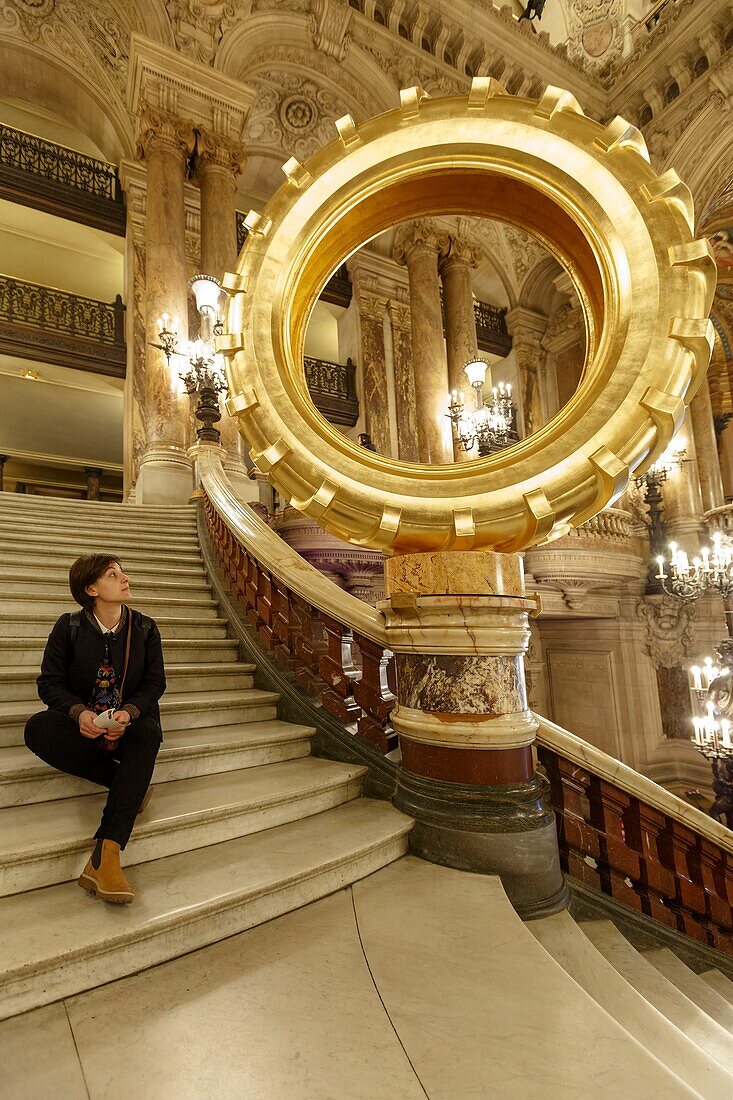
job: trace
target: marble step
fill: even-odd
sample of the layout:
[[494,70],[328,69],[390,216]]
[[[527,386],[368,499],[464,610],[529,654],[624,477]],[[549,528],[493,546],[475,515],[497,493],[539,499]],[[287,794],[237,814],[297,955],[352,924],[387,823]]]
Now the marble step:
[[733,1008],[726,999],[715,991],[687,966],[670,950],[666,948],[644,950],[644,957],[685,995],[709,1016],[733,1035]]
[[606,1012],[549,955],[515,913],[497,877],[466,873],[410,857],[353,886],[354,911],[366,959],[384,1007],[427,1097],[443,1100],[516,1099],[538,1096],[579,1100],[617,1100],[622,1097],[689,1098],[699,1095],[667,1069]]
[[[122,858],[128,867],[255,833],[316,814],[359,797],[365,768],[306,756],[242,770],[221,772],[159,784],[145,813],[139,819]],[[82,868],[101,817],[105,794],[61,800],[36,807],[29,806],[0,810],[0,897],[57,883],[76,880]]]
[[[247,690],[181,692],[163,696],[160,702],[161,719],[164,735],[176,730],[187,729],[197,729],[219,724],[267,720],[276,717],[277,694],[252,688]],[[30,715],[45,708],[30,702],[0,702],[0,747],[22,745],[25,723]]]
[[699,977],[718,993],[731,1005],[733,1005],[733,981],[716,968],[700,973]]
[[[201,578],[181,579],[130,577],[130,601],[133,605],[137,599],[149,599],[173,597],[198,599],[211,596],[211,584],[204,574]],[[18,570],[11,572],[0,567],[0,590],[5,598],[31,597],[40,602],[47,600],[67,601],[70,597],[68,579],[59,579],[53,578],[39,579]]]
[[[201,663],[232,663],[238,660],[238,643],[236,639],[225,638],[199,639],[169,639],[163,642],[164,657],[167,671],[180,664]],[[34,676],[38,674],[44,650],[45,639],[0,638],[0,669],[8,670],[20,666],[29,666],[35,670]]]
[[706,1054],[681,1030],[673,1024],[638,992],[605,958],[578,926],[567,911],[550,917],[528,922],[527,927],[552,957],[590,996],[653,1055],[697,1093],[708,1100],[729,1100],[733,1095],[733,1076]]
[[48,515],[19,516],[9,514],[0,509],[0,534],[4,539],[14,534],[23,535],[35,532],[41,532],[48,535],[49,539],[76,537],[82,528],[90,539],[96,532],[103,534],[105,539],[114,538],[117,531],[121,535],[142,535],[147,538],[195,538],[197,534],[196,520],[168,522],[142,519],[137,517],[126,520],[118,517],[112,517],[99,520],[80,520],[75,517],[52,517]]
[[[131,607],[147,615],[157,619],[158,615],[172,615],[176,613],[187,616],[216,617],[218,604],[216,600],[205,597],[188,598],[171,596],[139,597],[132,596]],[[0,615],[6,623],[9,617],[20,616],[35,617],[42,609],[52,623],[63,613],[78,610],[67,590],[65,598],[61,596],[40,601],[30,594],[26,597],[0,595]]]
[[672,1023],[682,1031],[705,1053],[729,1072],[733,1064],[733,1037],[681,992],[627,941],[611,921],[588,921],[580,923],[580,927],[600,952],[629,983]]
[[83,894],[75,883],[64,883],[0,899],[0,1019],[136,972],[250,928],[339,889],[403,856],[412,821],[387,803],[361,798],[314,816],[251,835],[141,864],[129,876],[138,894],[132,906],[115,908]]
[[149,516],[154,518],[159,516],[184,519],[196,514],[197,504],[169,505],[152,504],[145,505],[100,501],[76,501],[57,498],[26,495],[0,491],[0,507],[30,512],[50,511],[60,514],[89,515],[100,515]]
[[[167,639],[221,639],[226,637],[228,621],[220,617],[206,618],[168,614],[155,616],[155,621],[160,631],[164,645]],[[6,614],[2,618],[2,631],[5,638],[19,640],[28,639],[46,641],[52,627],[59,615],[40,607],[21,613]],[[72,607],[68,605],[64,610],[71,611]]]
[[[0,564],[7,566],[22,565],[26,563],[61,571],[67,576],[70,566],[78,555],[75,549],[39,546],[17,548],[10,542],[0,543]],[[155,549],[129,548],[123,556],[125,565],[133,565],[138,568],[147,568],[165,571],[169,568],[165,558],[161,559],[161,553]],[[184,551],[178,550],[170,559],[170,569],[186,568],[204,569],[200,547]]]
[[2,532],[0,540],[5,547],[16,553],[41,551],[51,543],[56,550],[62,551],[73,560],[78,556],[92,552],[117,554],[124,559],[126,552],[149,551],[157,553],[159,560],[162,550],[173,561],[177,560],[178,554],[200,554],[200,547],[196,535],[178,537],[143,535],[137,536],[134,532],[122,534],[102,531],[96,532],[70,531],[67,536],[50,536],[42,530],[15,533],[9,529]]
[[[166,670],[167,694],[182,691],[191,692],[201,690],[244,690],[253,687],[255,665],[229,662],[221,664],[170,664]],[[30,700],[35,704],[39,700],[36,682],[39,670],[37,666],[16,666],[8,668],[0,667],[0,701],[24,702]]]
[[[161,783],[202,775],[254,766],[308,754],[313,728],[282,722],[274,717],[258,720],[175,731],[164,739],[156,762],[155,781]],[[0,748],[0,810],[11,807],[27,806],[84,796],[97,789],[90,782],[57,771],[41,761],[22,744]]]
[[[44,552],[26,555],[0,551],[0,571],[16,572],[21,570],[30,580],[42,579],[58,584],[68,585],[68,577],[69,569],[74,559],[74,555],[64,555],[52,556]],[[126,555],[124,565],[130,576],[137,581],[154,582],[156,578],[172,580],[208,580],[203,561],[184,566],[173,563],[167,564],[161,563],[159,554],[147,561],[135,559]]]

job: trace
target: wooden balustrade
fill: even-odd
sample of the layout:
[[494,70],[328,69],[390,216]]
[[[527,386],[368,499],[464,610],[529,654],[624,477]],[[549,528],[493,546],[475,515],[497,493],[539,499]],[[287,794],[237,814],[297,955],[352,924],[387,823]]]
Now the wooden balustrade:
[[397,747],[397,738],[388,719],[395,699],[392,680],[394,664],[391,652],[372,640],[353,631],[291,591],[258,562],[237,540],[217,512],[208,496],[204,494],[203,507],[210,538],[221,569],[249,627],[264,648],[293,675],[299,686],[318,699],[325,708],[362,737],[386,753]]
[[733,856],[713,841],[669,815],[543,745],[538,745],[538,756],[550,782],[553,809],[556,813],[563,869],[571,877],[707,945],[733,956]]

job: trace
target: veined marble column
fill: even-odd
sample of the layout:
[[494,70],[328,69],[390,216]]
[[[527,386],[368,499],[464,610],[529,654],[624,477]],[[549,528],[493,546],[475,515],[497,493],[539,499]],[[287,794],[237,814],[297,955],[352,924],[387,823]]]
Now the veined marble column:
[[[197,151],[197,169],[201,198],[201,271],[221,279],[225,273],[235,269],[237,259],[236,208],[236,181],[246,162],[245,147],[241,142],[201,127],[198,132]],[[238,496],[245,500],[258,499],[257,487],[249,478],[243,452],[243,444],[235,418],[230,417],[220,397],[221,419],[218,426],[221,434],[225,469]]]
[[399,458],[404,461],[413,462],[420,462],[418,440],[415,383],[412,354],[411,318],[409,306],[403,302],[390,300],[387,306],[392,332],[395,395]]
[[688,553],[697,550],[704,533],[703,504],[691,415],[688,409],[681,429],[672,443],[673,451],[684,450],[685,454],[681,465],[673,464],[663,488],[666,530],[669,539],[679,542]]
[[704,379],[690,406],[690,412],[694,439],[698,463],[698,469],[704,512],[723,506],[725,501],[719,456],[709,389],[707,379]]
[[385,614],[388,647],[396,654],[397,703],[391,717],[400,741],[402,760],[395,803],[417,821],[410,840],[414,851],[433,862],[482,873],[499,875],[511,901],[523,917],[546,915],[566,906],[567,892],[560,866],[553,812],[547,804],[547,783],[535,770],[531,749],[538,723],[528,707],[523,659],[530,636],[528,616],[534,605],[525,595],[521,555],[481,551],[398,555],[385,561],[387,599],[377,605]]
[[[472,288],[472,270],[479,266],[482,256],[481,250],[471,245],[466,238],[450,233],[441,252],[439,271],[442,279],[449,386],[451,390],[464,391],[468,409],[473,407],[473,395],[463,368],[467,361],[478,356],[478,346]],[[469,461],[475,456],[475,452],[466,452],[454,443],[454,460],[459,461]],[[488,392],[490,392],[491,378],[490,373],[486,380]]]
[[530,436],[542,426],[543,420],[539,381],[539,370],[544,351],[540,343],[547,329],[547,317],[535,311],[522,307],[516,307],[506,314],[507,327],[512,337],[514,351],[520,375],[522,410],[525,437]]
[[422,219],[400,228],[397,232],[393,254],[395,259],[407,266],[409,282],[413,362],[416,394],[418,439],[420,462],[438,465],[453,462],[453,449],[449,419],[447,415],[449,385],[443,329],[438,270],[438,255],[445,242],[445,237],[429,219]]
[[163,352],[150,345],[159,341],[159,319],[163,313],[178,318],[180,343],[187,337],[188,298],[185,241],[184,178],[186,159],[193,149],[194,135],[192,123],[142,101],[140,107],[138,153],[147,164],[147,188],[145,234],[146,256],[146,363],[145,394],[146,448],[142,458],[136,492],[138,503],[177,503],[187,501],[193,488],[192,467],[187,452],[187,398],[184,402],[174,366],[168,367]]
[[361,373],[361,397],[365,431],[369,435],[377,453],[388,457],[392,456],[392,443],[389,416],[389,405],[384,332],[384,321],[388,298],[376,291],[374,279],[357,268],[352,271],[352,284],[358,312],[359,342],[359,365]]
[[441,251],[439,270],[443,286],[443,302],[445,318],[446,343],[449,383],[449,388],[468,392],[468,383],[463,367],[468,360],[478,355],[478,346],[472,286],[472,270],[478,268],[482,258],[481,249],[473,246],[466,238],[450,233]]

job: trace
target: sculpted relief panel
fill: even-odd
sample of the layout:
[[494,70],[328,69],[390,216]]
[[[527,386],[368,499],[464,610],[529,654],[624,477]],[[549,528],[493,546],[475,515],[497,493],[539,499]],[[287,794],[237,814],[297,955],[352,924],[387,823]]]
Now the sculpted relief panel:
[[277,68],[270,68],[257,73],[251,81],[259,90],[244,135],[245,144],[282,149],[284,153],[295,156],[302,162],[333,139],[336,133],[334,122],[353,108],[346,101],[311,77],[307,78],[303,73]]

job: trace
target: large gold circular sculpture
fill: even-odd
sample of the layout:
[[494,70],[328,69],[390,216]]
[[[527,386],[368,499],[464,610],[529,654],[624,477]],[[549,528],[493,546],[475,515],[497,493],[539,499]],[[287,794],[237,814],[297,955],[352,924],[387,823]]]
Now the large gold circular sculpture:
[[[672,170],[660,176],[652,169],[641,133],[619,117],[604,126],[586,117],[570,93],[550,87],[539,101],[509,96],[495,80],[476,78],[468,96],[430,99],[418,87],[401,92],[401,107],[357,126],[349,115],[337,123],[339,138],[302,165],[293,160],[284,166],[286,181],[261,214],[248,215],[249,236],[235,274],[226,276],[228,331],[218,342],[228,361],[229,408],[251,446],[251,459],[294,507],[340,538],[393,553],[478,548],[512,552],[560,536],[591,517],[623,491],[631,473],[640,473],[665,450],[709,364],[713,330],[708,318],[715,282],[715,267],[707,241],[694,239],[691,193]],[[326,422],[309,398],[302,364],[304,336],[310,312],[330,274],[364,242],[401,221],[444,213],[497,217],[535,234],[569,272],[584,308],[588,341],[586,366],[579,388],[566,406],[540,431],[503,452],[468,463],[438,466],[404,463],[362,449]]]

